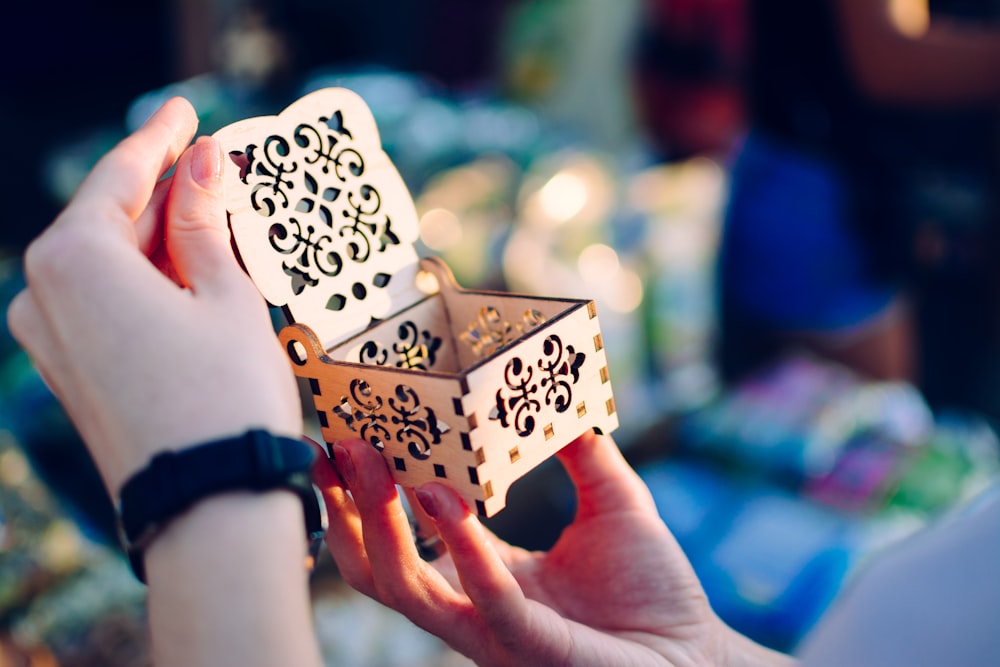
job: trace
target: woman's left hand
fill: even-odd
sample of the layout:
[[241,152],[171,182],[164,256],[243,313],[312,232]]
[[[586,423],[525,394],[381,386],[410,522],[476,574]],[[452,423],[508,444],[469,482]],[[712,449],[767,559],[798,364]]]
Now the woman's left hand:
[[[185,151],[198,122],[190,103],[177,97],[169,101],[140,128],[102,158],[56,221],[28,248],[23,262],[28,287],[13,299],[8,312],[10,330],[30,355],[84,438],[113,496],[126,478],[159,451],[240,433],[254,426],[297,437],[301,434],[301,410],[293,374],[277,341],[263,300],[232,254],[221,190],[222,153],[217,141],[205,136]],[[179,158],[172,178],[158,180]]]

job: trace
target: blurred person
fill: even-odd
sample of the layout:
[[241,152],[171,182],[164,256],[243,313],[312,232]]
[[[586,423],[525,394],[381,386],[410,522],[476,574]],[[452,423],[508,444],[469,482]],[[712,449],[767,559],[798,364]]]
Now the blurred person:
[[[198,122],[191,105],[175,97],[98,162],[69,204],[24,255],[27,286],[8,307],[9,329],[30,354],[83,437],[111,494],[116,496],[163,460],[182,461],[201,443],[211,444],[257,428],[302,447],[302,417],[293,373],[272,329],[265,303],[232,254],[221,190],[222,150],[207,136],[188,146]],[[415,489],[416,500],[434,523],[449,553],[430,564],[418,557],[408,520],[384,459],[366,441],[335,442],[332,461],[322,455],[312,472],[333,518],[326,542],[348,584],[402,613],[481,665],[784,665],[793,661],[727,628],[713,612],[697,577],[656,510],[652,496],[609,438],[588,433],[558,454],[578,490],[576,518],[549,552],[526,552],[494,539],[451,489],[433,481]],[[310,609],[302,527],[305,503],[280,487],[255,491],[217,490],[170,514],[136,546],[145,571],[153,655],[157,665],[321,665]],[[948,524],[920,538],[857,581],[828,626],[821,626],[805,648],[805,664],[989,664],[1000,659],[995,620],[1000,612],[1000,495],[994,493]],[[169,478],[182,486],[207,471],[179,467]],[[155,500],[165,489],[139,489]],[[346,624],[341,641],[356,641]],[[176,162],[171,178],[160,178]]]
[[[964,378],[977,369],[973,354],[981,354],[996,338],[984,312],[995,312],[986,261],[974,257],[992,244],[995,212],[995,106],[1000,97],[1000,29],[989,24],[997,10],[993,2],[904,0],[824,0],[817,2],[750,0],[747,7],[749,26],[748,131],[735,159],[719,261],[721,327],[720,362],[725,377],[736,378],[769,356],[796,345],[810,349],[876,379],[910,380],[932,390],[942,378],[929,372],[935,355],[967,355]],[[976,307],[952,308],[950,317],[929,309],[936,303],[974,303]],[[934,302],[925,298],[929,285],[946,285],[948,297]],[[920,294],[912,289],[920,275],[934,277]],[[935,334],[948,319],[947,345],[939,344]],[[930,240],[922,225],[929,219],[941,226]],[[965,17],[950,20],[938,11],[949,9]],[[955,363],[942,364],[950,374],[962,372]],[[932,312],[937,329],[923,327]],[[963,333],[983,336],[973,341],[960,338]]]
[[745,0],[645,0],[643,17],[635,39],[633,87],[637,97],[641,124],[658,156],[661,160],[678,160],[706,154],[716,156],[726,153],[742,132],[745,112],[740,80],[745,48]]

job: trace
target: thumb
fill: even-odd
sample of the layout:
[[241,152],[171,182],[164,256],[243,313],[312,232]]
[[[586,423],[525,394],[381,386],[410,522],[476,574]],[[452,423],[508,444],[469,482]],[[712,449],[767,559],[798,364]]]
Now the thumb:
[[613,440],[608,435],[598,435],[592,431],[588,431],[556,454],[576,487],[578,499],[578,518],[631,509],[655,510],[655,504],[647,487],[627,462]]
[[186,150],[177,163],[167,202],[165,232],[167,253],[181,283],[197,292],[212,288],[227,280],[230,276],[242,274],[231,248],[221,184],[222,154],[220,144],[213,137],[203,136]]

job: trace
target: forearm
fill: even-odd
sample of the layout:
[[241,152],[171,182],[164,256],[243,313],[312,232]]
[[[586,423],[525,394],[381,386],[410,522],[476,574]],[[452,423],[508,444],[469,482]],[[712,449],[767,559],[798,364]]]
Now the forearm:
[[149,612],[154,656],[159,667],[231,664],[246,667],[279,665],[321,665],[309,604],[301,503],[293,494],[280,491],[265,494],[235,493],[220,495],[204,501],[169,524],[147,549],[145,558],[149,587]]
[[1000,101],[1000,30],[969,23],[951,23],[933,19],[921,35],[905,35],[890,19],[886,2],[869,0],[836,0],[835,3],[846,56],[858,85],[869,95],[883,103],[953,106],[993,105]]

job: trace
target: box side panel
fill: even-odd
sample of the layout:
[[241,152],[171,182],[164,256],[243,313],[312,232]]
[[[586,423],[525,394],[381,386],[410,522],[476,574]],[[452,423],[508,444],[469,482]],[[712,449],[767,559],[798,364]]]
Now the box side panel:
[[526,297],[494,292],[451,290],[442,290],[446,304],[452,335],[456,342],[458,359],[461,368],[467,369],[493,354],[498,350],[530,333],[546,322],[557,317],[575,305],[586,303],[581,301]]
[[487,517],[505,507],[507,491],[512,483],[587,430],[610,433],[619,425],[599,323],[592,302],[553,322],[543,324],[530,334],[469,373],[469,392],[463,399],[466,413],[474,420],[473,444],[478,454],[478,476],[486,494],[485,507]]
[[459,377],[447,377],[421,371],[351,363],[333,360],[324,354],[314,334],[305,325],[290,325],[281,331],[279,339],[289,352],[295,374],[309,381],[324,440],[329,444],[348,438],[359,438],[367,441],[382,453],[397,484],[409,487],[436,480],[447,484],[456,490],[472,508],[482,504],[484,494],[476,474],[477,457],[472,450],[469,417],[465,415],[462,400],[464,381]]
[[447,324],[444,302],[439,295],[434,295],[392,317],[374,324],[361,334],[342,344],[328,350],[327,355],[333,360],[397,368],[455,373],[459,368],[456,347]]

